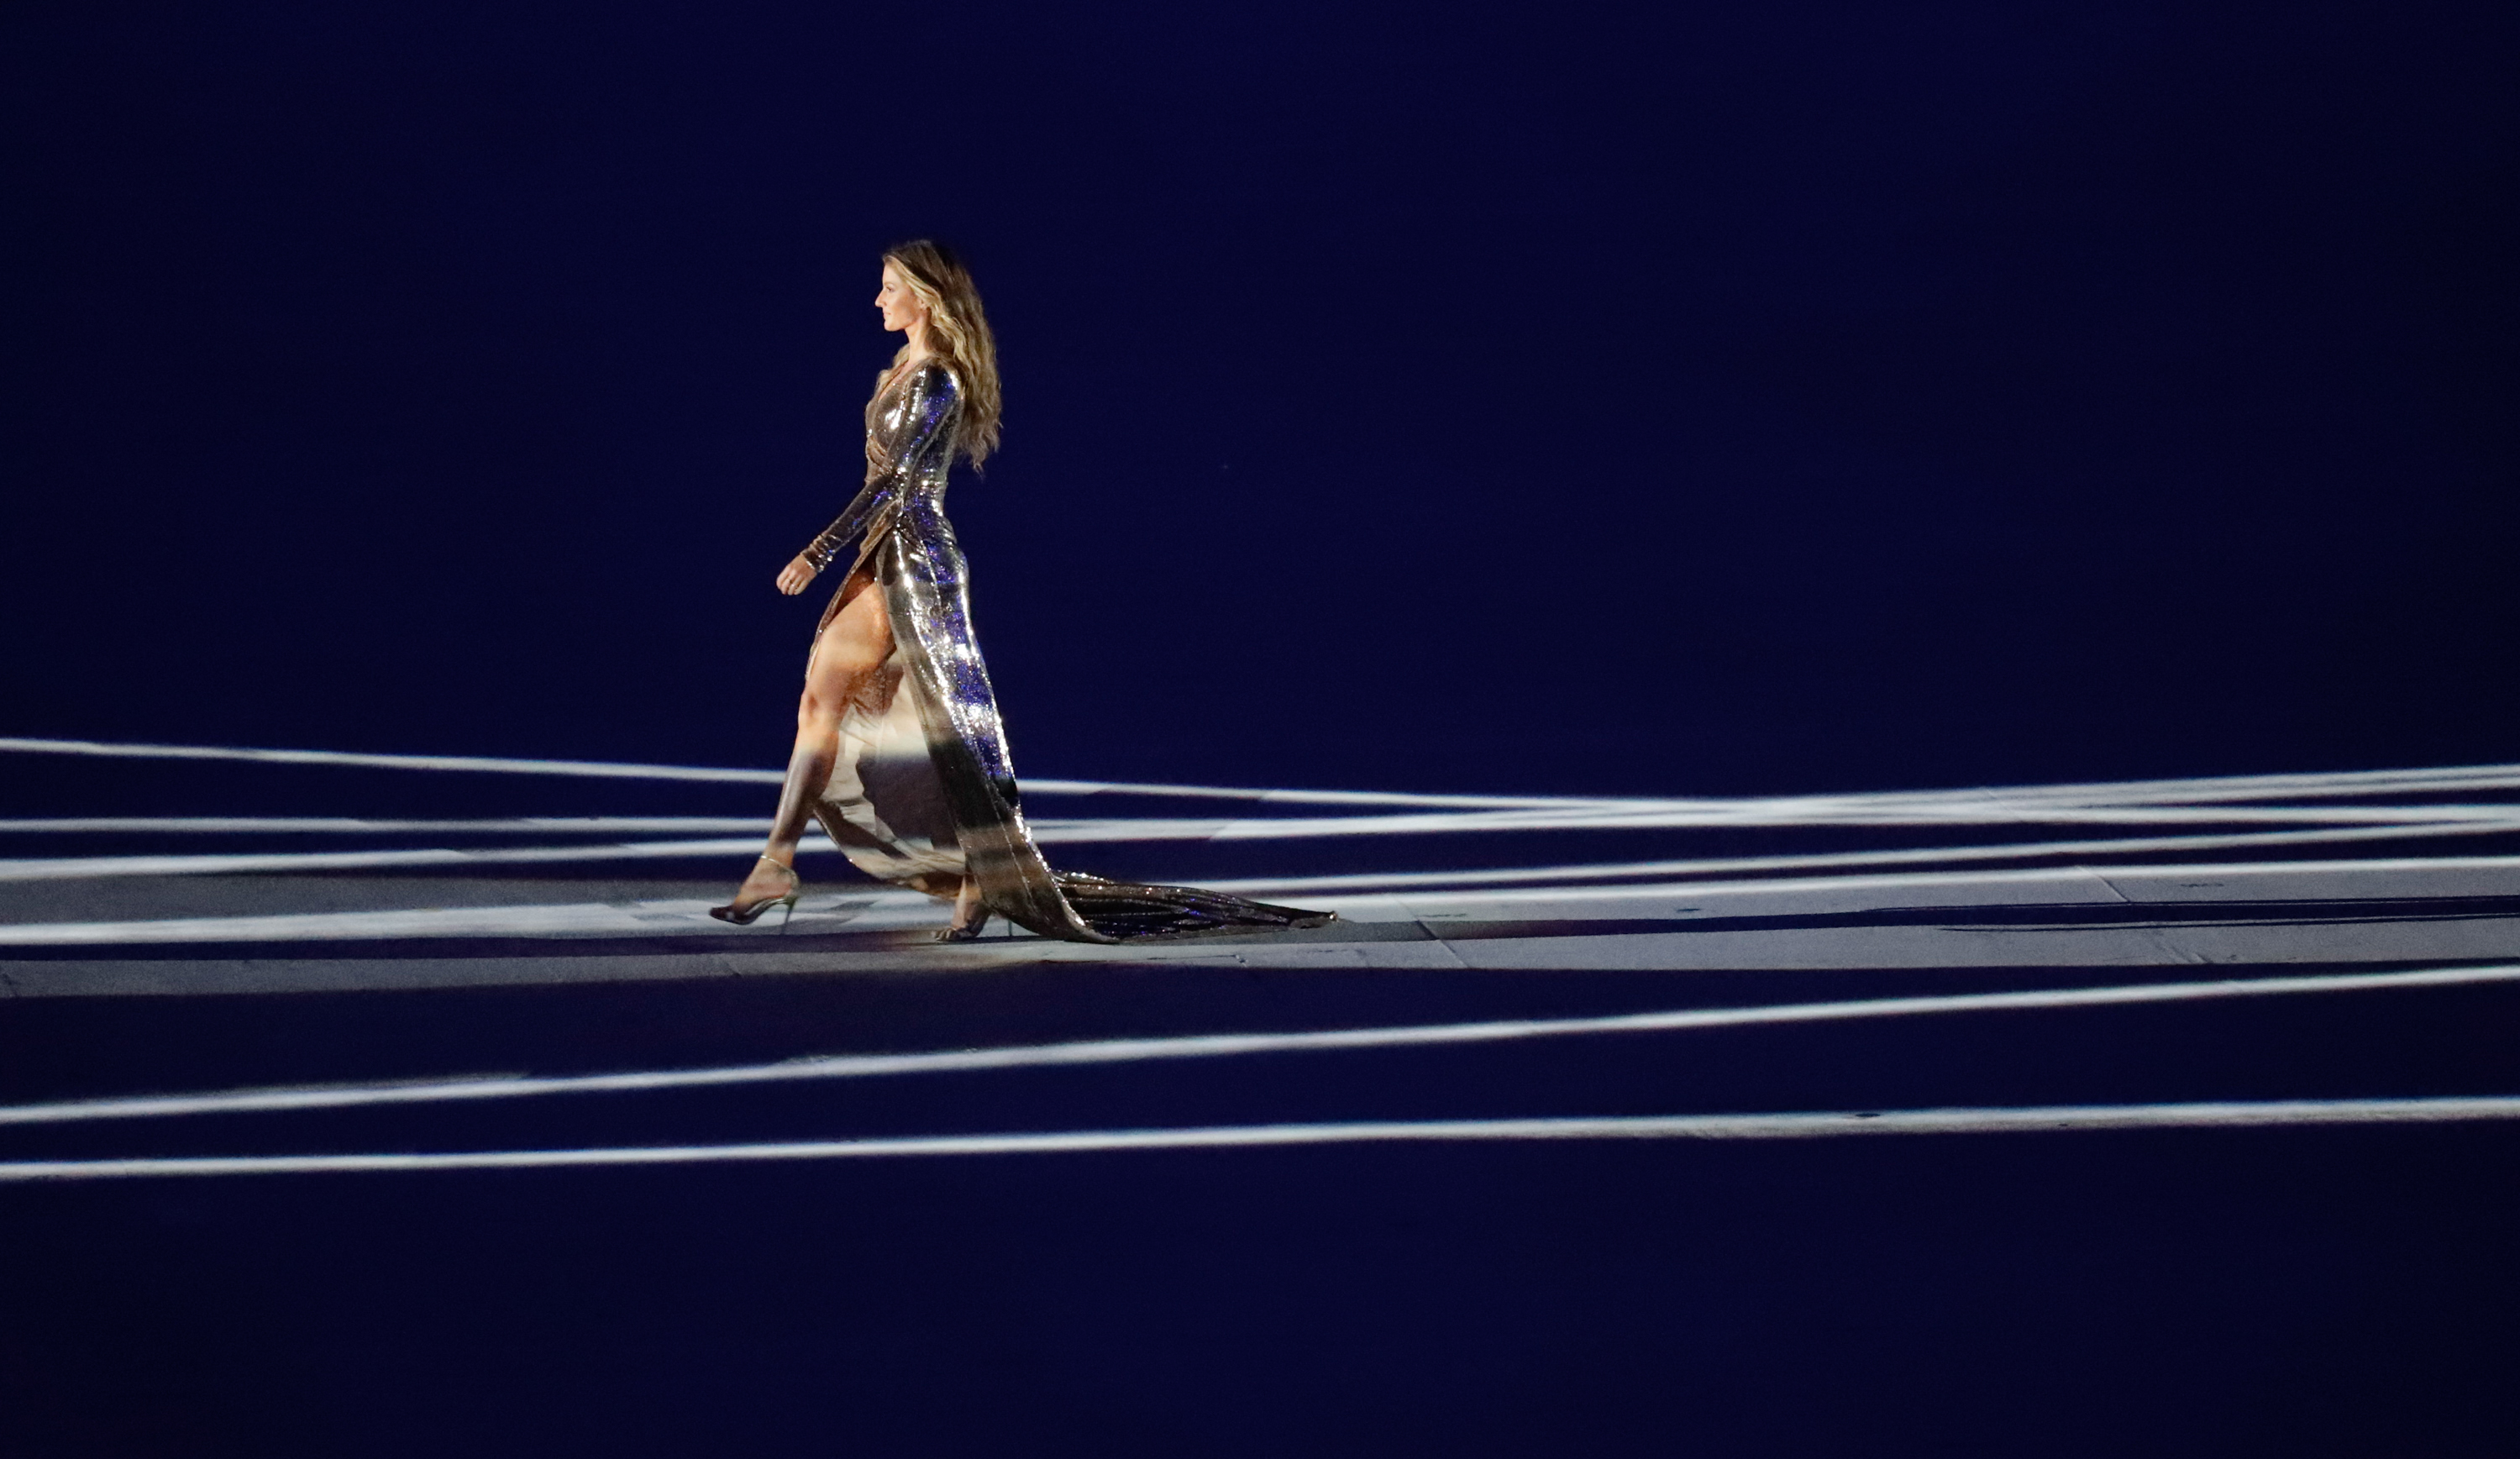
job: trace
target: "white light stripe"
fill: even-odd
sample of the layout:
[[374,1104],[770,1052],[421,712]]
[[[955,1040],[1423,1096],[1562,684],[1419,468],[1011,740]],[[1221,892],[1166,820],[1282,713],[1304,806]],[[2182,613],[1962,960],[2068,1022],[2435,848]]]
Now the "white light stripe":
[[1558,809],[1650,804],[1620,798],[1504,796],[1458,794],[1224,787],[1134,782],[1112,782],[1023,778],[1020,783],[1025,791],[1068,795],[1119,794],[1192,799],[1231,799],[1282,804],[1423,806],[1470,809]]
[[0,882],[115,876],[224,874],[264,871],[291,872],[409,866],[444,866],[612,861],[757,853],[761,840],[757,837],[541,848],[405,849],[354,852],[136,856],[0,861]]
[[585,833],[589,834],[732,832],[765,835],[771,821],[766,818],[673,816],[653,817],[613,817],[407,819],[341,818],[203,817],[0,818],[0,834],[291,834]]
[[[170,745],[0,736],[0,751],[133,758],[211,760],[427,771],[778,784],[785,778],[783,771],[703,768],[559,760]],[[1021,783],[1027,791],[1049,794],[1121,794],[1334,804],[1440,805],[1489,808],[1608,804],[1578,798],[1454,796],[1384,792],[1309,791],[1026,778]]]
[[2220,799],[2256,799],[2315,795],[2362,795],[2426,793],[2464,788],[2491,789],[2520,787],[2520,764],[2313,774],[2288,774],[2120,782],[2103,782],[1993,788],[1986,793],[2008,799],[2048,798],[2127,804],[2146,802],[2189,803]]
[[2203,1128],[2251,1128],[2497,1122],[2520,1119],[2520,1098],[2487,1096],[1937,1109],[1770,1114],[1337,1123],[900,1137],[778,1143],[436,1153],[150,1158],[0,1163],[0,1181],[87,1180],[147,1177],[583,1168],[913,1157],[1098,1153],[1363,1144],[1681,1139],[1712,1140]]
[[[1703,874],[1733,871],[2010,861],[2066,856],[2097,856],[2504,833],[2515,828],[2513,822],[2498,819],[2180,837],[2138,837],[1644,862],[1568,869],[1590,877]],[[757,850],[757,838],[529,848],[402,849],[353,852],[132,856],[0,860],[0,881],[140,875],[216,874],[502,863],[599,862],[737,854]],[[1448,818],[1372,818],[1378,827],[1364,831],[1341,819],[1284,821],[1271,839],[1309,835],[1421,834],[1454,827],[1418,823]],[[1046,821],[1035,835],[1044,844],[1119,844],[1136,839],[1106,821],[1082,834]],[[1266,885],[1285,890],[1406,884],[1392,877],[1367,874],[1328,878],[1269,880]],[[1469,828],[1482,830],[1597,829],[1600,826],[1569,819]],[[1490,873],[1502,880],[1554,875],[1559,868],[1537,868],[1530,872]],[[1217,890],[1242,890],[1243,883],[1222,883]],[[831,850],[827,842],[814,841],[805,850]],[[1474,882],[1484,873],[1464,872],[1460,881]]]
[[[627,901],[423,906],[343,911],[134,919],[118,921],[0,924],[0,949],[28,948],[365,942],[456,939],[636,938],[644,942],[679,934],[723,934],[726,926],[706,915],[716,897]],[[920,894],[866,886],[849,893],[817,892],[800,903],[792,919],[799,931],[858,933],[937,926],[938,903]]]
[[[2070,807],[2014,814],[1957,804],[1910,810],[1726,813],[1583,808],[1536,813],[1422,815],[1406,817],[1221,818],[1040,818],[1029,822],[1038,836],[1076,842],[1220,840],[1336,835],[1677,827],[1866,827],[2042,824],[2496,824],[2520,828],[2520,805],[2294,808]],[[495,834],[716,832],[766,833],[767,818],[680,816],[523,817],[432,819],[322,817],[203,817],[0,818],[0,834]]]
[[[1040,818],[1029,822],[1038,839],[1079,843],[1193,841],[1570,829],[1818,826],[1824,827],[1971,826],[2024,824],[2187,824],[2353,825],[2452,824],[2520,828],[2520,806],[2472,806],[2203,809],[2152,807],[2062,809],[2022,816],[1962,807],[1892,812],[1830,812],[1822,814],[1739,814],[1583,809],[1541,815],[1529,812],[1340,818]],[[414,819],[347,818],[198,817],[0,818],[0,834],[601,834],[718,831],[764,835],[770,822],[758,817],[609,816]]]
[[[2027,818],[1967,812],[1927,814],[1708,818],[1693,814],[1576,813],[1546,817],[1459,815],[1211,820],[1155,818],[1038,819],[1030,823],[1037,841],[1059,844],[1118,844],[1504,832],[1752,826],[1970,826],[2022,824]],[[768,821],[758,818],[699,817],[505,818],[465,819],[203,817],[196,818],[78,818],[0,819],[0,834],[230,834],[262,835],[617,834],[712,831],[766,835]],[[2147,808],[2074,811],[2035,818],[2049,823],[2148,825],[2166,823],[2445,826],[2476,831],[2520,830],[2520,807],[2444,807],[2405,809],[2193,811]],[[119,864],[125,858],[82,859],[78,874],[104,874],[85,868]],[[53,864],[46,859],[27,859],[0,866]],[[330,856],[334,853],[269,853],[273,856]],[[167,863],[151,859],[147,869],[163,870]],[[1927,848],[1925,856],[1943,856],[1947,848]]]
[[1118,818],[1100,820],[1039,820],[1031,823],[1037,840],[1075,843],[1200,842],[1371,836],[1712,828],[1971,826],[2044,824],[2183,824],[2443,825],[2482,832],[2520,830],[2520,807],[2455,807],[2448,808],[2352,808],[2329,812],[2294,809],[2219,812],[2149,808],[2055,811],[2032,815],[1999,815],[1976,811],[1914,812],[1896,814],[1761,815],[1643,810],[1429,814],[1355,818],[1304,817],[1226,819]]
[[[1478,909],[1525,905],[1555,906],[1576,902],[1638,903],[1746,894],[1868,892],[1889,889],[1948,888],[1968,889],[1992,885],[2083,884],[2125,877],[2193,876],[2226,879],[2255,874],[2327,875],[2365,871],[2417,871],[2429,873],[2454,869],[2520,871],[2520,857],[2447,857],[2288,862],[2169,862],[1951,871],[1912,871],[1689,881],[1630,882],[1597,886],[1504,887],[1481,890],[1413,890],[1385,895],[1415,910],[1448,906]],[[1211,889],[1246,894],[1304,894],[1270,881],[1209,882]],[[1346,899],[1330,897],[1320,899],[1335,908]],[[2175,907],[2181,902],[2131,903]]]
[[368,768],[673,780],[779,783],[784,777],[781,771],[702,768],[491,757],[438,756],[260,748],[189,746],[55,739],[0,737],[0,752],[41,753],[126,758],[208,760]]
[[2287,977],[1673,1010],[1582,1018],[1103,1040],[935,1052],[825,1056],[760,1065],[571,1077],[518,1077],[382,1085],[152,1096],[0,1107],[0,1125],[29,1125],[177,1116],[278,1112],[603,1092],[634,1092],[821,1080],[1117,1064],[1270,1054],[1492,1043],[1545,1039],[1953,1014],[2165,1003],[2232,998],[2520,983],[2520,964],[2361,974]]
[[[1239,893],[1260,891],[1289,894],[1417,886],[1468,886],[1543,880],[1602,881],[1625,877],[1694,876],[1742,871],[1791,871],[1809,868],[1906,865],[2218,850],[2379,840],[2384,841],[2490,833],[2505,829],[2498,824],[2453,824],[2176,837],[2138,837],[1836,853],[1823,853],[1448,872],[1354,873],[1334,876],[1260,878],[1206,882],[1210,889]],[[1626,895],[1642,888],[1604,886],[1600,895]]]
[[[1026,788],[1048,794],[1133,794],[1258,800],[1293,804],[1379,804],[1492,808],[1611,807],[1675,810],[1731,806],[1844,806],[1926,805],[1958,800],[2123,805],[2293,796],[2405,794],[2459,789],[2520,788],[2520,764],[2333,773],[2290,774],[2010,787],[1985,787],[1735,800],[1613,797],[1516,797],[1270,789],[1026,778]],[[395,769],[659,779],[778,783],[783,772],[553,760],[169,745],[0,736],[0,752],[243,761]]]

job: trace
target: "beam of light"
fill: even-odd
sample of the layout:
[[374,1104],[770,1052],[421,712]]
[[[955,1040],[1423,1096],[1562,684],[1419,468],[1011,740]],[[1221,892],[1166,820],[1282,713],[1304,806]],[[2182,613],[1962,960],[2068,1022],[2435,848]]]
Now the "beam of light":
[[1585,808],[1547,812],[1446,813],[1365,817],[1297,817],[1255,818],[1176,818],[1041,819],[1030,822],[1037,840],[1081,844],[1238,841],[1367,836],[1512,833],[1557,830],[1615,830],[1818,827],[1859,828],[2014,825],[2284,825],[2453,826],[2481,831],[2520,829],[2520,806],[2377,807],[2212,810],[2177,808],[2078,808],[2017,813],[1963,809],[1811,812],[1755,808],[1722,811]]
[[[2336,825],[2463,824],[2520,827],[2520,805],[2434,805],[2430,806],[2303,808],[2064,807],[2018,813],[1960,806],[1875,810],[1729,808],[1721,812],[1580,808],[1549,813],[1455,814],[1343,818],[1038,818],[1029,822],[1037,837],[1076,843],[1192,841],[1569,829],[1971,826],[2025,824],[2164,825],[2191,824]],[[202,816],[0,818],[0,834],[484,834],[767,832],[768,818],[681,816],[517,817],[470,818]]]
[[766,817],[626,816],[408,819],[341,818],[204,817],[0,818],[0,834],[493,834],[727,832],[764,835],[771,824]]
[[2507,765],[2312,774],[2284,774],[2122,782],[2098,782],[1996,788],[1983,792],[2009,800],[2042,799],[2120,804],[2170,803],[2306,797],[2426,794],[2452,790],[2520,788],[2520,766]]
[[[2134,837],[1641,862],[1592,869],[1593,876],[1711,874],[1754,870],[2015,861],[2058,857],[2105,856],[2509,833],[2520,821],[2501,818],[2321,829],[2162,837]],[[0,881],[148,875],[220,874],[509,863],[586,862],[739,854],[758,849],[754,838],[626,843],[530,848],[428,848],[340,852],[112,856],[0,861]],[[1597,822],[1571,817],[1508,824],[1452,825],[1460,818],[1434,817],[1296,818],[1275,822],[1239,822],[1239,826],[1279,826],[1263,834],[1212,839],[1297,839],[1312,836],[1388,836],[1469,831],[1635,828],[1641,821],[1615,818]],[[1117,844],[1189,838],[1133,832],[1129,822],[1093,822],[1079,829],[1045,820],[1034,831],[1043,844]],[[1311,881],[1273,879],[1264,884],[1283,890],[1357,884],[1354,877]],[[820,838],[805,843],[806,850],[831,851]],[[1219,884],[1218,890],[1247,890],[1246,883]],[[1387,879],[1368,876],[1367,884],[1390,884]]]
[[[539,759],[422,755],[108,742],[0,736],[0,753],[38,753],[133,758],[211,760],[377,769],[778,784],[784,779],[784,771],[705,768]],[[1378,804],[1499,808],[1607,804],[1583,798],[1462,796],[1404,793],[1265,789],[1029,778],[1022,780],[1025,791],[1046,794],[1119,794],[1271,801],[1293,804]]]
[[779,784],[784,773],[771,770],[721,769],[511,758],[387,754],[312,750],[171,745],[35,738],[0,737],[0,752],[38,753],[131,758],[228,761],[360,768]]
[[[1959,870],[1915,870],[1814,876],[1789,875],[1732,880],[1697,880],[1582,885],[1413,890],[1387,894],[1418,914],[1439,906],[1477,910],[1542,905],[1560,917],[1567,904],[1585,902],[1648,904],[1654,901],[1757,894],[1872,892],[1893,889],[1960,889],[2006,885],[2109,883],[2115,877],[2211,877],[2218,881],[2252,875],[2410,871],[2430,873],[2461,869],[2505,872],[2520,870],[2520,857],[2446,857],[2291,862],[2147,863]],[[1210,883],[1211,888],[1245,894],[1280,892],[1312,896],[1311,892],[1255,881]],[[2180,902],[2122,897],[2118,905],[2180,906]],[[1333,896],[1317,899],[1336,907],[1343,899]]]
[[1316,1031],[1111,1039],[934,1052],[824,1056],[758,1065],[565,1077],[508,1077],[378,1085],[144,1096],[0,1107],[0,1126],[309,1110],[610,1092],[638,1092],[839,1079],[1124,1064],[1274,1054],[1499,1043],[1538,1039],[1957,1014],[2171,1003],[2248,997],[2497,985],[2520,982],[2520,964],[2362,974],[2303,976],[1671,1010],[1592,1017]]
[[[1454,908],[1466,917],[1484,912],[1521,919],[1508,909],[1520,906],[1547,907],[1550,918],[1566,919],[1573,904],[1594,903],[1648,907],[1655,902],[1753,895],[1871,893],[1889,890],[1950,889],[1962,892],[2001,885],[2087,886],[2095,881],[2110,886],[2120,877],[2170,878],[2209,877],[2218,882],[2250,876],[2454,871],[2520,872],[2520,857],[2384,858],[2323,861],[2150,862],[1954,870],[1910,870],[1814,875],[1521,886],[1486,884],[1456,889],[1435,879],[1445,873],[1427,873],[1419,886],[1389,889],[1372,875],[1355,878],[1360,885],[1332,889],[1270,879],[1207,882],[1210,889],[1251,896],[1296,896],[1339,909],[1381,903],[1401,906],[1421,917],[1437,908]],[[2121,896],[2119,905],[2182,906],[2182,901]],[[1666,913],[1647,909],[1636,914],[1654,919]],[[1426,924],[1438,935],[1444,921]],[[1690,918],[1674,917],[1676,929]]]
[[[2520,789],[2520,765],[2289,774],[2013,787],[1986,787],[1732,800],[1618,797],[1517,797],[1249,788],[1026,778],[1026,789],[1046,794],[1122,794],[1238,799],[1291,804],[1415,805],[1487,809],[1607,807],[1679,809],[1756,805],[1927,804],[1968,799],[2004,803],[2057,802],[2123,805],[2290,797],[2433,793],[2449,789]],[[0,752],[236,761],[390,769],[778,784],[783,772],[556,760],[147,744],[0,736]]]
[[[2025,824],[2167,825],[2187,824],[2339,825],[2467,824],[2520,827],[2520,805],[2302,808],[2062,807],[2019,813],[1959,806],[1874,810],[1772,810],[1761,804],[1717,812],[1583,808],[1551,812],[1358,817],[1197,818],[1038,818],[1029,822],[1037,837],[1076,843],[1192,841],[1564,829],[1969,826]],[[631,816],[432,818],[202,816],[0,818],[0,834],[483,834],[766,833],[770,821],[762,817]]]
[[1037,820],[1030,823],[1037,841],[1075,844],[1246,841],[1369,836],[1479,834],[1570,830],[1591,831],[1808,827],[1863,828],[2053,824],[2151,826],[2188,824],[2353,825],[2382,827],[2381,835],[2408,827],[2446,827],[2448,833],[2520,830],[2520,807],[2490,806],[2395,809],[2355,808],[2331,812],[2295,809],[2229,812],[2150,809],[2060,811],[2034,816],[1947,813],[1768,815],[1590,809],[1555,813],[1457,813],[1369,817],[1300,817],[1239,819],[1118,818],[1096,820]]
[[[331,942],[466,938],[652,937],[677,933],[721,934],[725,926],[705,915],[713,898],[615,902],[438,906],[68,923],[0,924],[0,948]],[[940,903],[921,894],[866,885],[853,893],[818,894],[801,901],[791,920],[799,931],[829,931],[835,921],[851,933],[935,926]]]
[[[1457,885],[1541,880],[1609,881],[1618,877],[1703,876],[1749,871],[1798,871],[1836,867],[1923,865],[2170,852],[2215,851],[2295,845],[2405,840],[2503,832],[2511,827],[2501,823],[2408,826],[2198,836],[2127,838],[1690,860],[1445,873],[1359,873],[1308,878],[1282,877],[1207,882],[1211,889],[1244,894],[1261,891],[1294,894],[1426,884]],[[1602,887],[1601,895],[1631,895],[1637,887]]]
[[0,1182],[198,1176],[552,1169],[954,1156],[1104,1153],[1399,1143],[1791,1139],[1854,1136],[2336,1127],[2499,1122],[2520,1119],[2520,1097],[2473,1096],[1848,1111],[1805,1113],[1328,1123],[868,1138],[776,1143],[433,1153],[142,1158],[0,1163]]
[[221,874],[356,869],[416,866],[442,867],[499,864],[615,861],[756,853],[760,848],[760,837],[535,848],[404,849],[351,852],[138,856],[0,860],[0,882],[113,876]]
[[[1744,892],[2078,879],[2092,875],[2230,875],[2364,871],[2520,870],[2520,857],[2471,856],[2272,862],[2229,862],[2079,865],[2062,867],[1826,875],[1798,874],[1805,862],[1799,858],[1742,859],[1784,862],[1731,867],[1737,870],[1778,870],[1789,874],[1743,880],[1652,880],[1661,877],[1719,874],[1728,867],[1699,861],[1573,863],[1542,866],[1378,872],[1206,880],[1202,886],[1238,895],[1330,897],[1383,893],[1408,894],[1414,903],[1449,894],[1499,902],[1588,897],[1625,899],[1671,895],[1697,897]],[[1966,862],[2003,859],[1964,847],[1952,860]],[[2051,846],[2034,853],[2041,858],[2060,854]]]

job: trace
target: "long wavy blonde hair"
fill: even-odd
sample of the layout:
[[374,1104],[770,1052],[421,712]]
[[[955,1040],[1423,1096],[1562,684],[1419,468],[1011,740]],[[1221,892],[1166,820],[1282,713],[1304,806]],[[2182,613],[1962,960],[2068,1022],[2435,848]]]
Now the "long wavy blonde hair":
[[[976,470],[999,445],[1002,397],[994,338],[968,270],[952,249],[930,240],[915,240],[892,246],[882,255],[927,311],[926,338],[930,354],[949,363],[961,383],[963,400],[957,446]],[[906,342],[892,365],[897,371],[910,352]],[[890,369],[878,377],[878,386],[893,374]]]

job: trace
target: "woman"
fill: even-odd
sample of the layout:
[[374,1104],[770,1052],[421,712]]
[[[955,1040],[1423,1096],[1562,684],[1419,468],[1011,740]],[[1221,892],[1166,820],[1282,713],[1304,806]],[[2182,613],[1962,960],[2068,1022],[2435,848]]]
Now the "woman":
[[793,854],[811,817],[866,873],[954,903],[953,920],[939,941],[975,939],[992,911],[1042,936],[1103,943],[1157,936],[1321,925],[1332,917],[1195,890],[1116,882],[1048,869],[1022,819],[992,688],[970,628],[963,559],[941,506],[951,461],[959,451],[977,468],[998,443],[1001,401],[993,338],[968,270],[942,245],[918,240],[886,252],[878,303],[885,329],[907,337],[866,410],[867,483],[844,513],[778,575],[778,590],[793,597],[858,543],[840,586],[821,619],[799,708],[797,736],[765,851],[729,905],[711,909],[717,919],[746,926],[773,905],[792,910],[798,892]]

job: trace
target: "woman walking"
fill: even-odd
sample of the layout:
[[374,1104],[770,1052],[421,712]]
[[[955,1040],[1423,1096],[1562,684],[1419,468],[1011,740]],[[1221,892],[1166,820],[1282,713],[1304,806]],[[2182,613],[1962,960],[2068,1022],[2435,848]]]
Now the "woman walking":
[[1001,398],[993,339],[968,269],[942,244],[917,240],[886,252],[877,306],[905,342],[865,410],[867,481],[847,509],[777,576],[779,591],[793,596],[837,562],[849,564],[818,627],[798,714],[797,735],[765,851],[719,919],[745,926],[774,905],[792,910],[799,890],[793,856],[809,819],[818,819],[842,852],[869,875],[953,902],[953,919],[939,941],[976,939],[992,911],[1041,936],[1091,942],[1321,925],[1332,916],[1192,889],[1118,882],[1049,869],[1025,827],[992,687],[970,627],[964,559],[941,506],[951,461],[960,453],[976,468],[998,445]]

